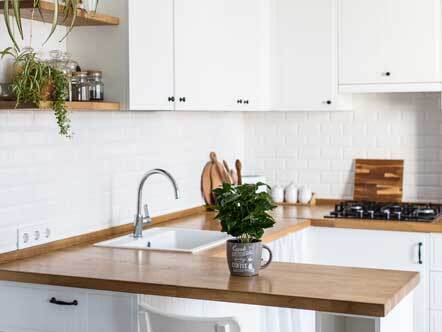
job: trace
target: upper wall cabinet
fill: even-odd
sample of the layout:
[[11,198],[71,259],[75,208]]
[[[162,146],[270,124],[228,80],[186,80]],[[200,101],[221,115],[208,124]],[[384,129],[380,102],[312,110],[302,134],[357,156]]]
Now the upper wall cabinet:
[[261,109],[266,107],[265,86],[267,40],[264,33],[268,30],[266,26],[264,1],[260,0],[175,0],[175,78],[176,110],[238,110]]
[[441,32],[440,23],[441,19],[440,0],[339,0],[339,79],[340,91],[347,92],[390,92],[413,91],[440,91],[440,52]]
[[337,94],[337,23],[336,0],[312,0],[306,1],[278,0],[271,2],[271,73],[271,109],[287,111],[298,110],[332,110],[344,107],[343,98]]
[[174,37],[173,0],[149,0],[147,1],[128,1],[130,22],[129,27],[129,106],[131,110],[174,110]]

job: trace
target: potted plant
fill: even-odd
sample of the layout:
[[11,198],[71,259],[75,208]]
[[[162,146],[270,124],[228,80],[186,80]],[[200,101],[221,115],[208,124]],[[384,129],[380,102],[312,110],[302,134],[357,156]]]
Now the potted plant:
[[[274,218],[267,212],[274,209],[277,205],[274,205],[270,195],[266,192],[258,192],[258,188],[262,186],[268,186],[261,182],[254,184],[245,184],[237,186],[226,183],[221,187],[213,190],[215,197],[215,204],[211,207],[218,212],[216,217],[220,222],[222,227],[221,231],[235,237],[227,241],[227,258],[230,271],[232,275],[239,276],[253,276],[258,274],[260,269],[267,267],[270,263],[272,258],[272,252],[261,240],[265,229],[272,227],[275,223]],[[268,250],[270,256],[267,262],[261,266],[262,254],[262,248]]]
[[2,58],[9,55],[14,58],[15,74],[12,84],[12,89],[15,95],[17,101],[17,105],[24,103],[30,103],[35,105],[39,105],[41,101],[50,101],[51,107],[54,112],[59,129],[59,133],[66,137],[71,137],[70,126],[70,121],[66,107],[66,101],[69,88],[69,83],[67,78],[62,72],[51,67],[45,62],[38,60],[36,53],[29,49],[20,52],[15,48],[9,47],[0,53]]

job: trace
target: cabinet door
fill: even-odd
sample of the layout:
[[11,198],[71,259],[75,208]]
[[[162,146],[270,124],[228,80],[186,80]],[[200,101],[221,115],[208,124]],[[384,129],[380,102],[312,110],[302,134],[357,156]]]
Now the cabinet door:
[[136,332],[138,327],[137,324],[137,295],[111,292],[89,291],[88,294],[88,310],[87,317],[88,327],[87,331],[92,332],[119,332],[123,331],[128,332]]
[[229,65],[230,71],[230,76],[227,83],[233,90],[234,101],[241,100],[244,102],[235,105],[234,109],[243,110],[267,110],[269,106],[269,48],[270,44],[269,17],[269,0],[228,0],[227,4],[229,8],[225,24],[231,27],[229,30],[230,50],[233,56]]
[[[52,287],[2,282],[0,286],[0,331],[11,332],[18,332],[25,331],[34,332],[82,332],[87,331],[87,298],[85,294],[73,289],[58,287]],[[53,304],[48,301],[53,297],[62,301],[71,302],[76,299],[79,304],[70,306]]]
[[439,52],[441,39],[440,28],[441,13],[440,8],[440,0],[385,0],[385,3],[389,4],[388,12],[389,18],[388,26],[391,36],[385,43],[387,71],[391,72],[391,76],[388,78],[390,83],[432,83],[440,81],[440,56]]
[[128,1],[129,11],[129,58],[130,110],[174,110],[174,105],[173,99],[174,95],[174,72],[173,68],[174,64],[173,23],[173,0],[150,0],[146,1]]
[[339,67],[340,71],[339,76],[339,84],[358,84],[381,83],[388,80],[388,76],[382,75],[387,71],[386,64],[384,46],[385,41],[390,39],[389,25],[387,15],[389,6],[386,0],[339,0]]
[[336,0],[315,0],[305,1],[279,0],[272,2],[271,13],[271,96],[272,109],[281,110],[328,110],[334,107],[337,88],[336,29]]
[[[429,241],[429,235],[424,233],[415,233],[345,229],[336,229],[317,227],[312,227],[307,234],[308,252],[303,256],[307,263],[344,266],[415,271],[420,272],[420,282],[414,292],[415,320],[415,332],[424,332],[429,330],[428,320],[429,314],[429,253],[428,247]],[[422,264],[419,264],[419,243],[423,243],[420,250],[421,254]]]
[[[257,1],[249,0],[217,0],[213,1],[199,0],[175,0],[175,70],[176,110],[241,110],[259,104],[258,98],[264,81],[261,77],[261,55],[265,51],[261,44],[262,33],[261,22],[262,8]],[[248,100],[247,104],[238,101]]]

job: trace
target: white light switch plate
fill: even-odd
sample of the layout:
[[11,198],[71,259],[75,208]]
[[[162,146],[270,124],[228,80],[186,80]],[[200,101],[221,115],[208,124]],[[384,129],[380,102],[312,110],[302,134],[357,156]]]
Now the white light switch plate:
[[27,248],[46,243],[51,241],[51,230],[49,224],[37,224],[39,225],[34,225],[22,227],[17,230],[17,249],[22,249]]

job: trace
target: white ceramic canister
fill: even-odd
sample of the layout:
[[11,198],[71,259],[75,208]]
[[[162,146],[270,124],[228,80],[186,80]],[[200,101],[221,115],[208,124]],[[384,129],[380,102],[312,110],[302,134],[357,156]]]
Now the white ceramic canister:
[[298,201],[298,189],[292,181],[284,190],[285,202],[290,203],[297,203]]
[[311,201],[312,197],[312,192],[310,188],[304,186],[299,190],[299,194],[298,198],[300,203],[305,204],[309,203]]
[[283,187],[279,185],[276,185],[272,187],[271,194],[272,198],[275,203],[282,203],[284,200],[284,189]]

